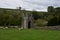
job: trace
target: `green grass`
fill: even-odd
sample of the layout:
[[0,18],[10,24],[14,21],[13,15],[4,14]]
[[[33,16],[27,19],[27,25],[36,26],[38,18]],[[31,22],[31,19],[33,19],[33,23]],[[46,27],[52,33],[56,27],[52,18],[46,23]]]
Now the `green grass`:
[[30,29],[19,30],[17,29],[0,29],[0,40],[60,40],[60,31],[58,30],[42,30]]

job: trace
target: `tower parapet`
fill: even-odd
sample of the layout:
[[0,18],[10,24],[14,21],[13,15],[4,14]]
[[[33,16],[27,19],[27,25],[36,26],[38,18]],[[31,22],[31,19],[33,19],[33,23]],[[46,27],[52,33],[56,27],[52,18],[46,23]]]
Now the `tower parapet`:
[[19,10],[21,10],[21,7],[19,7]]
[[54,10],[55,10],[53,6],[49,6],[48,8],[48,12],[54,12]]

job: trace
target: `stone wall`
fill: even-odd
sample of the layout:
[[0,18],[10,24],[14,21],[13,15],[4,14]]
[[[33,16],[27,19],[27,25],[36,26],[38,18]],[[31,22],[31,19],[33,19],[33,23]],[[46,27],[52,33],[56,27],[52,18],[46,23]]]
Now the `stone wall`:
[[43,27],[34,27],[37,29],[49,29],[56,30],[60,30],[60,26],[45,26]]

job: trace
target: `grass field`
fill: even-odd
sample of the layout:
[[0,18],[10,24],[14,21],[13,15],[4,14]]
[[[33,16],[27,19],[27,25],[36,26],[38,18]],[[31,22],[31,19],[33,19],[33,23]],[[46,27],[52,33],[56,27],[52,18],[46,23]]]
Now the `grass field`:
[[42,30],[30,29],[19,30],[17,29],[0,29],[0,40],[60,40],[60,31],[58,30]]

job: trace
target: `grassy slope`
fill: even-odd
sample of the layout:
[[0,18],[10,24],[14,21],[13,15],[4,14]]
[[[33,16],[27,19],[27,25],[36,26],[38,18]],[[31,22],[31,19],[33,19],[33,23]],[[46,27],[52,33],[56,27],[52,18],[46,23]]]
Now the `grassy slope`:
[[29,29],[23,30],[11,29],[0,29],[0,40],[60,40],[60,31],[58,30],[41,30]]

